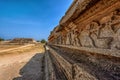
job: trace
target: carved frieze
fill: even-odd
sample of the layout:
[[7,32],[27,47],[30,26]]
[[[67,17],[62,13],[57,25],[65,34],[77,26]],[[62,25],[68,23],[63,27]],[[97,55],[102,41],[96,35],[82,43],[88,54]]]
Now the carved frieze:
[[[83,14],[73,21],[71,21],[68,25],[63,27],[63,30],[58,33],[60,33],[58,37],[58,35],[55,36],[57,36],[56,40],[57,38],[57,43],[62,44],[77,46],[86,47],[94,48],[109,49],[120,49],[120,9],[118,8],[108,13],[109,12],[105,12],[108,14],[104,14],[100,17],[98,16],[95,17],[95,19],[93,18],[94,16],[93,14],[103,8],[106,8],[104,9],[103,9],[104,11],[107,7],[108,9],[110,5],[115,4],[117,4],[115,3],[119,1],[117,0],[100,0],[102,1],[98,1],[98,3],[97,3],[91,8]],[[88,22],[87,18],[89,19],[90,18],[86,16],[90,16],[91,14],[93,19],[90,19]],[[86,19],[87,20],[85,24],[85,20],[84,20],[84,24],[82,24],[82,20],[84,19]],[[79,22],[81,25],[77,24]],[[77,22],[76,24],[76,20],[78,20]],[[56,34],[52,33],[53,34],[55,35]],[[101,4],[101,8],[100,6]],[[98,19],[96,18],[98,17]]]
[[120,27],[119,23],[120,25],[119,20],[120,20],[119,17],[119,12],[117,9],[117,12],[115,11],[111,13],[112,14],[106,16],[102,18],[101,19],[101,20],[95,22],[95,21],[92,22],[87,26],[86,27],[81,33],[79,39],[80,37],[80,41],[82,44],[82,46],[87,47],[95,47],[99,48],[108,49],[112,48],[112,49],[114,48],[119,49],[120,47],[120,41],[119,37],[120,37],[119,31]]
[[[67,77],[69,78],[65,80],[120,80],[120,73],[119,75],[120,69],[120,21],[120,0],[74,0],[74,2],[65,15],[61,20],[59,25],[63,26],[61,27],[59,26],[53,30],[49,38],[49,42],[56,45],[47,44],[56,51],[54,51],[50,49],[53,61],[56,62],[54,66],[55,66],[56,70],[61,70],[60,72]],[[62,76],[61,74],[60,77]]]
[[79,36],[80,41],[82,46],[85,47],[94,47],[93,42],[92,44],[92,39],[90,37],[90,31],[88,26],[83,30],[82,30]]

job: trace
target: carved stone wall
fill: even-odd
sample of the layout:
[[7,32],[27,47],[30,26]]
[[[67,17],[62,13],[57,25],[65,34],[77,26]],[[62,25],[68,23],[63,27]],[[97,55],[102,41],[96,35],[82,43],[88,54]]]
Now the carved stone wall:
[[[85,22],[83,21],[78,23],[79,20],[78,21],[73,20],[72,22],[70,22],[67,26],[64,26],[64,28],[60,31],[59,32],[57,32],[58,34],[62,34],[63,31],[62,30],[66,30],[67,29],[67,33],[64,33],[64,36],[63,35],[59,35],[56,40],[58,41],[58,44],[68,44],[68,45],[74,45],[74,46],[83,46],[83,47],[96,47],[96,48],[103,48],[103,49],[118,49],[119,50],[120,49],[120,39],[119,38],[120,35],[119,35],[120,34],[120,8],[117,8],[112,11],[106,14],[103,14],[103,15],[101,14],[100,16],[102,15],[102,17],[100,19],[98,15],[98,19],[95,17],[95,19],[94,19],[89,22],[86,20],[86,23],[85,24],[84,23],[82,24],[82,22]],[[78,17],[78,20],[81,16],[84,16],[86,14],[87,17],[89,14],[92,14],[92,12],[89,11],[90,10],[94,9],[94,6],[88,10],[89,11],[89,13],[86,11],[87,12],[80,16],[80,17]],[[116,2],[116,0],[115,1],[111,1],[111,5],[113,2],[116,2],[116,4],[115,3],[109,7],[113,6],[114,5],[118,4],[118,3],[120,3],[120,2]],[[101,1],[103,2],[105,2],[105,1],[103,1],[102,0],[99,2],[99,7],[100,7]],[[97,2],[95,6],[97,6],[98,4]],[[100,12],[95,14],[100,14]],[[105,8],[108,9],[108,6]],[[53,39],[53,43],[55,39]],[[91,16],[91,17],[94,17],[94,16]],[[88,13],[88,15],[86,13]],[[59,27],[61,27],[60,25]],[[52,34],[53,36],[54,34]],[[108,2],[110,1],[110,0]],[[99,10],[99,8],[98,9]],[[103,15],[105,15],[103,16]],[[65,38],[65,37],[67,37]],[[106,3],[107,4],[107,3]],[[81,18],[82,19],[82,18]],[[76,19],[77,20],[77,19]],[[88,22],[88,23],[87,22]],[[81,24],[81,25],[80,24]],[[51,41],[50,42],[51,42]]]
[[[83,80],[83,79],[88,80],[119,80],[120,78],[120,73],[115,70],[115,71],[112,69],[110,68],[117,68],[118,71],[120,71],[120,1],[118,0],[74,0],[73,4],[71,6],[66,13],[64,17],[60,20],[60,25],[55,28],[49,37],[49,45],[50,47],[53,46],[55,51],[58,51],[57,55],[62,57],[63,58],[59,58],[55,56],[51,52],[52,57],[56,59],[60,65],[60,67],[62,67],[64,74],[64,70],[69,72],[70,68],[65,68],[66,65],[61,61],[60,60],[64,59],[69,62],[69,63],[72,67],[71,71],[73,71],[72,74],[72,79],[68,79],[71,80]],[[96,64],[96,71],[98,68],[102,68],[103,72],[99,73],[101,74],[97,73],[96,75],[91,73],[87,68],[82,67],[78,64],[82,61],[85,61],[86,64],[91,64],[92,65],[87,65],[87,67],[89,66],[94,67]],[[67,53],[71,50],[67,49],[67,52],[63,46],[67,47],[72,46],[71,48],[79,49],[80,50],[79,54],[84,57],[84,58],[83,58],[76,54],[75,50],[73,50],[72,55],[74,56],[69,56],[71,52],[68,55]],[[100,79],[100,76],[105,71],[108,76],[107,75]],[[80,74],[84,74],[82,79],[82,77],[78,77],[76,76]],[[79,58],[81,61],[77,63],[73,62],[77,60],[78,60]],[[55,48],[55,46],[61,46],[62,44],[62,47],[60,48]],[[98,56],[103,56],[103,55],[107,57],[100,57],[100,59],[99,61]],[[115,65],[113,60],[116,60],[117,64],[116,62]],[[75,59],[72,57],[77,56]],[[80,54],[83,52],[84,50],[84,54]],[[89,60],[88,61],[88,63],[87,62],[85,59]],[[90,56],[86,56],[85,58],[85,55],[89,55]],[[70,60],[70,62],[68,58],[72,59]],[[110,72],[111,72],[111,74],[107,74]],[[106,60],[105,63],[103,60]],[[71,61],[73,61],[72,63],[71,65]],[[115,72],[116,76],[114,74]],[[75,68],[74,66],[75,63]],[[68,73],[67,76],[68,78]],[[110,61],[110,65],[109,63]]]

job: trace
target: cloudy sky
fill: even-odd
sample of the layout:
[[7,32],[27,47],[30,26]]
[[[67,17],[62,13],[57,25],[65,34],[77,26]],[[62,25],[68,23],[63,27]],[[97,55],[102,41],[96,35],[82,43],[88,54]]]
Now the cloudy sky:
[[51,30],[53,30],[54,27],[58,25],[61,18],[65,13],[67,9],[68,9],[71,4],[73,0],[0,0],[0,37],[7,39],[10,39],[18,37],[20,38],[20,37],[24,38],[25,37],[29,38],[33,38],[37,40],[46,39],[47,39],[49,35]]

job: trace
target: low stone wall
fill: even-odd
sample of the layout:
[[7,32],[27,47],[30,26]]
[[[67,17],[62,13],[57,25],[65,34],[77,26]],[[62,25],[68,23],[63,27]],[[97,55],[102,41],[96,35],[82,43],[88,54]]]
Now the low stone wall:
[[46,51],[45,54],[45,60],[44,58],[45,62],[45,70],[44,68],[45,72],[45,80],[56,80],[55,72],[53,68],[53,66],[49,53],[49,51]]
[[54,70],[56,75],[53,75],[57,77],[56,78],[55,80],[119,80],[120,78],[120,58],[114,56],[106,55],[102,54],[102,53],[100,54],[88,52],[81,50],[71,48],[63,46],[57,46],[53,45],[49,47],[49,55],[51,56],[50,60],[51,59],[52,66],[53,68],[53,72]]
[[[54,49],[49,47],[49,56],[50,54],[51,58],[52,59],[48,58],[45,60],[50,59],[48,60],[53,62],[49,63],[45,65],[48,66],[48,64],[50,65],[52,63],[51,68],[52,66],[53,72],[54,70],[56,75],[53,76],[57,78],[55,80],[81,80],[85,79],[89,80],[87,79],[92,80],[96,80],[96,78],[95,78],[84,70],[85,69],[80,68],[77,63],[73,62],[72,60],[70,61],[65,58],[64,57],[66,56],[63,57],[57,53]],[[46,71],[48,68],[48,71],[52,69],[49,67],[47,67]],[[52,74],[52,72],[48,72],[47,74],[50,73],[48,74]],[[46,53],[46,56],[48,56],[48,53]],[[50,75],[49,77],[51,77]],[[55,79],[51,79],[53,80]]]
[[[54,66],[58,67],[57,68],[57,70],[62,70],[59,72],[62,72],[57,74],[60,74],[62,74],[60,75],[58,76],[61,77],[63,77],[62,80],[71,80],[72,78],[72,64],[71,64],[61,56],[54,50],[53,49],[49,47],[50,49],[50,53]],[[64,75],[62,76],[61,75]],[[60,80],[61,80],[61,79],[60,78]]]

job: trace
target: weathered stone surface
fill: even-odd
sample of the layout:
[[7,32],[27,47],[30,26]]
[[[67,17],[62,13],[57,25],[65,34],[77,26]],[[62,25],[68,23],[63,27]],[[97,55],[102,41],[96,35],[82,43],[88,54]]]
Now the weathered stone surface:
[[[67,78],[71,69],[72,77],[67,80],[119,80],[120,78],[120,72],[119,74],[120,68],[120,0],[74,0],[73,4],[71,6],[66,13],[64,17],[60,20],[60,24],[54,29],[49,37],[49,46],[53,48],[52,49],[56,51],[56,55],[52,51],[50,55],[54,58],[52,61],[56,60],[56,64],[55,66],[59,67],[63,73],[68,73],[66,74],[65,75]],[[68,67],[67,61],[72,67],[72,69]],[[60,45],[64,45],[65,46],[60,46]],[[69,49],[74,49],[72,50]],[[64,62],[65,59],[65,64]],[[59,66],[57,65],[60,64]]]

